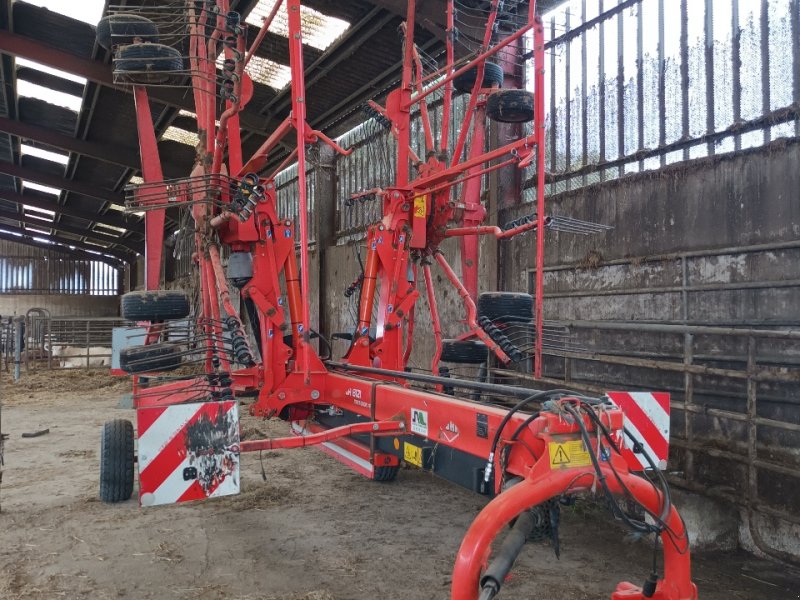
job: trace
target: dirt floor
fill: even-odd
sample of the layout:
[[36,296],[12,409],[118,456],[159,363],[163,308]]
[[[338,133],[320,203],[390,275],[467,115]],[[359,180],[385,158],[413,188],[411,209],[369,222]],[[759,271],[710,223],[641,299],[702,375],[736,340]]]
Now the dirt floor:
[[[133,412],[115,408],[128,383],[99,372],[72,371],[67,373],[26,375],[20,384],[0,381],[3,402],[2,427],[8,438],[0,500],[0,599],[82,598],[276,600],[449,599],[450,572],[462,536],[484,502],[479,497],[416,470],[404,470],[394,484],[369,482],[315,449],[264,454],[266,481],[262,480],[257,454],[242,457],[243,493],[237,497],[190,505],[140,509],[135,500],[107,506],[97,499],[99,428],[107,418],[133,418]],[[546,544],[529,545],[500,597],[577,600],[607,598],[617,581],[628,579],[640,583],[648,575],[649,545],[626,541],[626,533],[595,509],[578,506],[564,514],[561,561]],[[800,578],[787,573],[786,568],[739,553],[693,555],[694,577],[703,600],[800,598]],[[243,430],[282,435],[286,426],[245,419]],[[19,434],[49,427],[48,435],[24,440]]]

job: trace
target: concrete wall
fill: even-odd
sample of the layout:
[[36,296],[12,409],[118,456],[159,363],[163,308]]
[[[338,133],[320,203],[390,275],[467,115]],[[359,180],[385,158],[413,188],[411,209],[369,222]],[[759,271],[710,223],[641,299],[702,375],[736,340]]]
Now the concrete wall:
[[[796,330],[800,322],[800,143],[781,140],[766,148],[685,163],[548,198],[546,212],[611,225],[615,229],[591,237],[552,232],[546,238],[544,319],[626,321],[630,330],[610,331],[570,328],[571,338],[558,356],[544,357],[545,377],[595,389],[633,388],[669,390],[673,398],[670,467],[674,480],[741,509],[740,543],[780,558],[800,555],[800,477],[800,434],[760,423],[757,427],[748,415],[786,423],[800,423],[799,345],[796,340],[749,339],[745,336],[692,335],[636,331],[636,324],[643,321]],[[533,291],[535,236],[521,236],[501,245],[502,279],[507,290]],[[605,361],[564,358],[570,350],[598,355],[696,364],[739,372],[742,377],[685,374],[679,370],[637,367]],[[746,378],[749,356],[754,369],[792,374],[781,383]],[[504,212],[500,220],[510,220],[532,210],[529,205]],[[700,521],[720,511],[708,504],[708,514],[698,511]]]
[[65,295],[54,294],[44,295],[25,294],[13,295],[0,294],[0,316],[4,317],[24,315],[30,308],[43,308],[49,310],[52,316],[73,317],[102,317],[119,316],[119,296],[99,296]]
[[[554,232],[547,237],[545,264],[552,269],[546,278],[548,296],[571,290],[603,291],[624,288],[680,286],[681,275],[669,255],[724,249],[732,250],[706,258],[698,257],[689,262],[690,284],[732,283],[757,280],[780,281],[798,279],[797,249],[772,249],[745,255],[735,249],[757,245],[793,245],[800,237],[800,205],[796,191],[800,182],[800,144],[778,141],[769,148],[684,163],[659,171],[633,176],[547,199],[547,215],[564,215],[614,226],[613,230],[590,237]],[[718,321],[797,318],[798,292],[795,287],[746,293],[692,293],[689,304],[689,320]],[[547,301],[545,318],[573,319],[580,318],[681,319],[674,306],[679,303],[673,291],[665,295],[657,290],[636,304],[620,297],[609,303],[591,302],[587,313],[583,302],[570,300]],[[528,276],[535,263],[535,236],[524,236],[502,245],[505,285],[522,291],[528,289]],[[531,209],[525,206],[502,215],[509,220]],[[650,304],[655,296],[663,297],[658,305]]]

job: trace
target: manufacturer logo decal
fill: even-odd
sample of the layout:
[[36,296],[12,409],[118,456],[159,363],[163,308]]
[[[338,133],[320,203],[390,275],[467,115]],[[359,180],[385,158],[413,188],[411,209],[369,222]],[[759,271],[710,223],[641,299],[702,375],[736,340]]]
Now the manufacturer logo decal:
[[455,441],[460,435],[460,431],[457,425],[453,421],[449,421],[446,425],[441,431],[446,441],[451,443]]
[[411,408],[411,432],[427,437],[428,435],[428,415],[427,411]]

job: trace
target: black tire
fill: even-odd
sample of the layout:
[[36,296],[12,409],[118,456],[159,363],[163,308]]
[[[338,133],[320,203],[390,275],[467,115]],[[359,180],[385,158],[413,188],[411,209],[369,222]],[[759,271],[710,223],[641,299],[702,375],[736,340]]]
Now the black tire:
[[[485,62],[482,88],[491,88],[495,85],[502,86],[504,79],[503,68],[499,65],[489,62]],[[477,68],[473,67],[462,74],[453,79],[453,86],[456,91],[468,93],[472,91],[477,77]]]
[[505,292],[487,292],[479,295],[477,305],[478,317],[487,316],[492,322],[504,323],[530,321],[533,317],[533,298],[530,294]]
[[190,305],[188,297],[184,292],[177,290],[156,290],[152,291],[140,291],[124,294],[121,298],[121,314],[124,319],[134,321],[157,321],[173,319],[181,319],[187,317],[190,312]]
[[379,467],[374,467],[374,473],[373,480],[377,482],[387,482],[394,481],[397,477],[399,470],[399,466],[383,466]]
[[442,352],[440,357],[440,361],[460,364],[479,364],[486,361],[488,355],[486,346],[483,342],[468,340],[444,340],[442,343]]
[[174,370],[181,366],[181,357],[178,347],[172,344],[163,343],[143,346],[134,346],[123,349],[120,353],[120,368],[127,373],[132,374]]
[[134,432],[132,423],[127,420],[116,419],[105,423],[102,428],[100,458],[100,498],[103,502],[112,503],[122,502],[130,499],[133,491],[134,477]]
[[159,32],[157,27],[151,20],[136,14],[126,13],[119,13],[104,17],[98,24],[96,30],[96,38],[98,45],[107,50],[117,46],[125,46],[140,42],[159,43]]
[[118,47],[114,60],[114,73],[118,78],[131,83],[164,83],[170,80],[174,73],[183,70],[183,58],[180,52],[176,49],[166,45],[150,43],[143,43]]
[[534,97],[533,93],[526,90],[513,89],[495,90],[487,99],[486,110],[487,117],[492,120],[505,123],[520,123],[533,121],[534,117]]

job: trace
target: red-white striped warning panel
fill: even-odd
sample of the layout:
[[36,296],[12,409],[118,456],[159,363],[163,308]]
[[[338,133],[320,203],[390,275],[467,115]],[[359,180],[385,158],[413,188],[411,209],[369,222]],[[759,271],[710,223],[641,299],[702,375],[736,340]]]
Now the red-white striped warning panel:
[[142,506],[161,505],[236,494],[240,492],[239,459],[239,424],[237,403],[232,401],[170,405],[165,407],[141,408],[137,410],[139,485],[139,499]]
[[[669,451],[670,421],[670,395],[664,392],[607,392],[608,397],[623,411],[625,428],[637,439],[659,469],[666,469]],[[622,435],[624,446],[622,453],[632,470],[637,471],[651,468],[644,455],[633,453],[633,443],[627,435]]]

